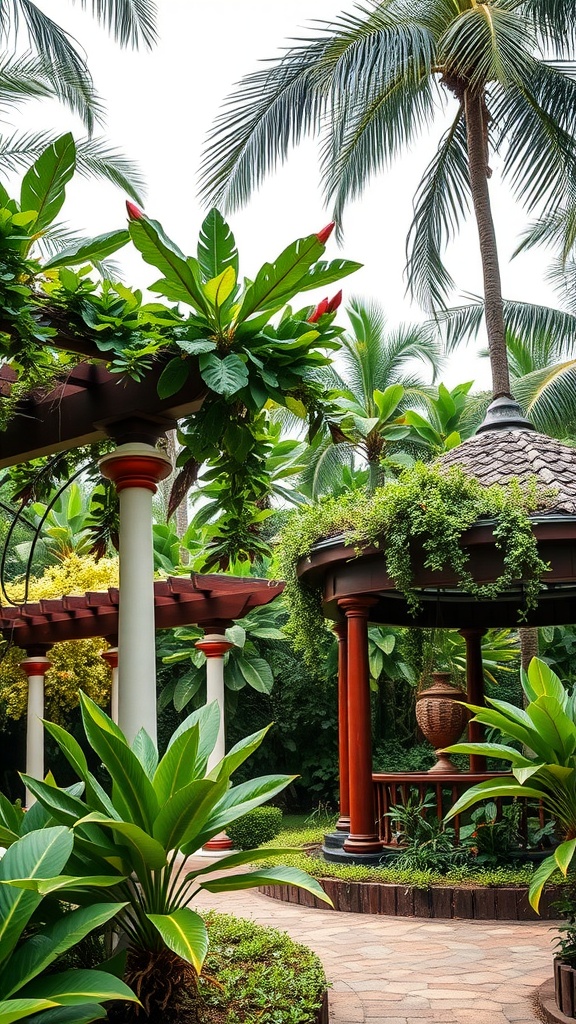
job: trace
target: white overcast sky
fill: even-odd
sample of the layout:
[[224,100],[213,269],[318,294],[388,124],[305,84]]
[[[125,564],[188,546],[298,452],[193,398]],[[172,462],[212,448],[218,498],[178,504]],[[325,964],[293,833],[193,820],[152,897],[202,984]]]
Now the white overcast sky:
[[[146,212],[160,221],[183,250],[193,254],[203,213],[196,198],[198,170],[203,141],[224,97],[243,74],[253,70],[261,59],[275,55],[289,37],[298,36],[313,18],[328,20],[354,5],[350,0],[159,0],[160,44],[151,52],[120,51],[84,12],[59,0],[43,0],[42,6],[82,43],[98,90],[107,102],[106,137],[141,165],[148,182]],[[410,223],[413,193],[442,130],[440,125],[367,189],[362,199],[349,207],[345,220],[345,241],[340,254],[365,264],[362,270],[343,282],[345,296],[358,294],[378,300],[386,309],[390,324],[422,318],[422,312],[408,303],[403,277],[405,237]],[[273,258],[294,238],[320,228],[330,219],[319,190],[315,147],[309,142],[294,152],[282,170],[272,176],[244,210],[229,217],[239,245],[242,271],[250,277],[264,260]],[[554,297],[545,282],[546,253],[530,254],[509,262],[518,234],[527,219],[498,181],[498,161],[494,161],[492,196],[500,249],[505,297],[554,304]],[[82,182],[70,188],[65,212],[75,228],[94,235],[125,224],[124,196],[104,183]],[[450,249],[448,262],[461,294],[481,292],[481,278],[474,227],[470,226]],[[71,117],[51,104],[24,107],[17,123],[28,128],[53,126],[80,131]],[[488,370],[469,351],[452,356],[443,378],[449,385],[475,378],[478,385],[487,386]],[[143,287],[152,282],[154,271],[135,254],[122,260],[127,285]],[[332,241],[326,257],[339,255]]]

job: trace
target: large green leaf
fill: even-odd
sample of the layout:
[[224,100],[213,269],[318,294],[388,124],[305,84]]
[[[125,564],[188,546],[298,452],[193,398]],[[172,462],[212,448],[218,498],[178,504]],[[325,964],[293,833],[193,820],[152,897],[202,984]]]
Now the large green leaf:
[[158,765],[158,752],[157,748],[149,734],[144,728],[140,728],[133,741],[131,747],[145,771],[149,779],[152,780]]
[[202,834],[211,813],[228,788],[228,778],[226,777],[221,781],[197,780],[176,791],[167,801],[160,811],[154,825],[154,836],[166,850],[175,849],[194,841],[194,837]]
[[153,778],[153,784],[161,809],[172,795],[194,780],[194,772],[199,742],[199,726],[195,725],[179,736],[168,749],[161,760]]
[[209,777],[220,780],[225,777],[229,778],[233,773],[260,745],[271,727],[270,725],[237,742],[225,756],[213,769]]
[[113,781],[113,802],[124,820],[131,821],[150,833],[158,810],[158,802],[151,783],[136,755],[129,748],[123,735],[109,717],[93,701],[81,692],[81,709],[87,739],[104,764]]
[[65,914],[62,918],[30,938],[13,952],[0,977],[0,991],[6,998],[16,992],[47,968],[56,958],[79,942],[90,932],[106,923],[125,907],[126,903],[107,903],[81,908]]
[[264,776],[229,789],[216,807],[213,814],[207,822],[204,833],[194,839],[196,846],[183,844],[182,851],[187,855],[192,853],[229,824],[249,811],[271,799],[284,789],[296,776]]
[[57,1005],[54,1001],[42,998],[32,999],[20,999],[0,1000],[0,1024],[10,1024]]
[[73,136],[68,132],[56,140],[47,148],[29,169],[22,180],[20,199],[20,206],[23,211],[34,210],[38,214],[32,226],[36,231],[45,229],[54,221],[65,200],[65,186],[74,174],[76,162],[76,151]]
[[169,949],[189,963],[193,965],[198,974],[201,972],[208,948],[208,936],[204,922],[198,914],[184,906],[168,915],[150,914],[146,915],[156,928]]
[[[9,848],[0,861],[0,879],[4,881],[19,877],[50,878],[60,873],[73,850],[73,836],[66,827],[54,827],[31,833],[23,837]],[[20,938],[22,931],[42,898],[34,893],[3,885],[0,888],[0,960],[4,962]]]
[[220,872],[246,864],[250,864],[263,859],[267,860],[271,858],[290,855],[301,852],[301,848],[281,848],[275,849],[267,847],[247,850],[231,854],[190,872],[185,877],[185,881],[191,881],[202,875],[215,872]]
[[207,353],[199,356],[199,364],[201,376],[209,388],[216,393],[229,397],[245,387],[248,381],[248,370],[245,362],[236,353],[231,353],[222,358],[212,353]]
[[166,236],[161,225],[157,222],[146,218],[130,221],[130,234],[135,245],[141,253],[145,261],[159,269],[164,276],[163,280],[152,286],[152,290],[157,291],[174,301],[180,301],[189,304],[205,315],[210,315],[210,305],[202,292],[200,269],[197,261],[192,258],[186,258],[173,241]]
[[319,899],[333,906],[332,901],[326,894],[317,880],[313,878],[303,871],[293,867],[280,866],[260,869],[256,871],[208,880],[202,883],[202,888],[214,893],[223,892],[229,892],[266,885],[294,885],[309,891]]
[[274,263],[265,263],[259,271],[254,282],[247,289],[237,319],[238,323],[244,321],[257,311],[269,309],[277,305],[279,301],[283,302],[298,292],[300,283],[312,265],[323,254],[325,247],[318,239],[315,234],[297,240],[286,248],[278,257]]
[[522,785],[514,779],[503,778],[499,780],[487,780],[472,787],[458,799],[445,816],[445,820],[449,820],[480,800],[493,799],[500,797],[533,797],[541,800],[543,793],[539,788]]
[[19,888],[36,892],[43,896],[56,892],[62,892],[89,887],[108,888],[125,880],[125,876],[117,874],[113,875],[87,875],[59,875],[49,879],[32,879],[28,878],[12,879],[8,882],[0,880],[0,884],[4,885],[9,884]]
[[44,726],[47,732],[54,738],[63,754],[79,777],[84,781],[86,801],[93,809],[102,811],[112,817],[120,817],[108,795],[100,784],[89,770],[85,755],[79,744],[72,735],[59,725],[44,720]]
[[270,694],[273,687],[274,679],[271,668],[266,660],[262,658],[248,657],[241,656],[236,660],[241,673],[251,687],[258,692]]
[[84,240],[76,244],[65,247],[43,264],[43,269],[52,269],[84,263],[92,263],[102,261],[126,245],[130,240],[130,235],[127,229],[122,229],[105,233],[88,240]]
[[106,1009],[96,1002],[88,1003],[77,1006],[59,1006],[45,1011],[41,1014],[29,1018],[28,1024],[90,1024],[90,1022],[108,1017]]
[[573,723],[564,712],[562,706],[553,696],[540,696],[536,701],[529,704],[526,710],[541,738],[547,746],[547,760],[562,762],[573,753],[576,745],[576,729]]
[[479,743],[461,743],[453,744],[445,749],[451,753],[472,754],[484,755],[488,757],[500,758],[509,761],[515,766],[528,768],[533,766],[534,762],[521,754],[513,748],[501,743],[494,743],[483,742]]
[[535,700],[540,696],[552,696],[565,709],[568,696],[567,692],[558,677],[546,663],[537,658],[533,658],[528,668],[527,673],[523,674],[523,680],[527,680],[530,690],[530,699]]
[[191,366],[189,361],[179,356],[172,359],[167,363],[162,372],[158,381],[157,389],[160,398],[167,398],[177,393],[185,384],[190,374]]
[[189,730],[197,726],[199,730],[198,748],[194,778],[203,777],[207,759],[212,752],[219,734],[220,724],[220,711],[217,701],[212,701],[191,713],[175,731],[168,744],[168,751],[175,744],[179,737]]
[[531,878],[528,894],[529,901],[532,906],[537,912],[542,891],[545,884],[553,873],[557,870],[557,865],[553,855],[547,858],[536,867]]
[[560,844],[554,851],[554,859],[557,865],[564,875],[566,876],[569,868],[576,852],[576,839],[571,839]]
[[58,974],[46,975],[36,979],[24,988],[23,993],[26,997],[39,995],[65,1005],[72,1005],[117,999],[139,1002],[132,991],[123,981],[102,971],[85,969],[72,969]]
[[197,255],[199,264],[205,279],[209,280],[216,277],[229,267],[233,269],[237,279],[239,270],[238,259],[238,253],[233,233],[218,209],[213,208],[207,215],[201,226],[199,238]]
[[[363,265],[359,263],[343,259],[338,259],[329,262],[321,261],[316,262],[298,283],[297,292],[301,292],[330,284],[361,269]],[[285,298],[291,297],[295,293],[291,291]]]
[[[102,815],[96,813],[88,816],[84,821],[97,823],[102,828],[109,829],[119,837],[120,841],[131,848],[141,860],[145,867],[154,870],[161,870],[166,864],[166,856],[165,849],[149,834],[137,825],[130,822],[120,821],[109,819]],[[85,822],[80,821],[77,825],[81,825]]]

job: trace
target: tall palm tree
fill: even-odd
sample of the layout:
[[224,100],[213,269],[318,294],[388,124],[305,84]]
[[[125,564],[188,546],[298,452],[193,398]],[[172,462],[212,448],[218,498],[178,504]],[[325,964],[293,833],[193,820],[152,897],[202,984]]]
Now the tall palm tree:
[[329,400],[323,426],[302,458],[308,463],[300,478],[303,491],[313,499],[332,490],[340,477],[342,464],[352,468],[360,462],[369,469],[369,484],[372,488],[381,482],[383,457],[389,444],[400,440],[410,432],[403,424],[403,411],[411,404],[424,402],[428,386],[415,367],[417,361],[427,363],[434,377],[441,366],[441,355],[431,324],[404,325],[392,330],[387,329],[385,312],[377,303],[352,299],[347,311],[352,328],[339,339],[341,345],[333,366],[317,373],[316,377],[324,383]]
[[418,188],[408,242],[408,272],[412,293],[433,308],[443,304],[453,282],[442,262],[442,251],[472,205],[477,224],[483,271],[486,323],[495,396],[510,393],[498,255],[488,186],[491,153],[499,152],[505,177],[517,198],[529,209],[543,211],[565,201],[576,166],[576,83],[571,55],[576,42],[573,0],[365,0],[363,6],[293,44],[283,55],[247,77],[229,99],[210,136],[202,171],[203,195],[232,207],[243,202],[266,175],[307,132],[321,136],[321,171],[327,199],[333,200],[336,220],[340,220],[344,204],[360,194],[370,178],[409,145],[450,102],[456,109]]

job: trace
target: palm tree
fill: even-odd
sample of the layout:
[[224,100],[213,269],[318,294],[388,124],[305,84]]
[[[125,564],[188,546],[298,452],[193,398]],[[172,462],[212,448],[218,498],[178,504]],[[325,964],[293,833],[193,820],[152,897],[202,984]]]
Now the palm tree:
[[303,491],[313,499],[326,492],[331,492],[341,476],[341,467],[345,465],[352,469],[360,458],[369,469],[369,484],[372,488],[381,481],[383,460],[388,446],[402,440],[410,431],[404,424],[403,412],[411,403],[424,401],[429,388],[413,366],[417,360],[427,363],[435,376],[441,365],[441,356],[432,325],[403,325],[391,331],[387,329],[385,312],[377,303],[353,299],[347,309],[352,330],[342,336],[334,367],[317,373],[317,378],[324,383],[328,399],[323,425],[304,457],[308,464],[300,479]]
[[453,282],[442,262],[442,251],[472,205],[478,230],[484,285],[485,315],[495,397],[510,394],[498,254],[488,186],[491,153],[499,152],[505,177],[517,198],[530,210],[544,211],[565,202],[576,167],[576,88],[570,54],[576,40],[572,0],[369,0],[354,13],[341,15],[333,24],[323,23],[313,35],[295,42],[283,55],[247,77],[229,99],[210,136],[202,171],[203,195],[231,207],[243,203],[264,177],[307,132],[320,135],[323,185],[339,222],[345,203],[359,195],[371,177],[408,146],[452,100],[457,108],[417,191],[408,242],[408,273],[412,294],[432,308],[443,305]]

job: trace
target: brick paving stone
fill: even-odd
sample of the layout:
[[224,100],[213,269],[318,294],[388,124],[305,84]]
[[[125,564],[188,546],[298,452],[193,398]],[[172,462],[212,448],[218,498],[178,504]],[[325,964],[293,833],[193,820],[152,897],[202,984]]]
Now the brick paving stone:
[[536,987],[552,975],[552,950],[553,926],[548,922],[435,921],[354,914],[339,914],[331,910],[315,910],[274,901],[250,889],[221,896],[201,893],[194,904],[231,913],[286,931],[293,938],[311,947],[320,957],[333,987],[330,994],[330,1024],[539,1024],[531,1001]]

